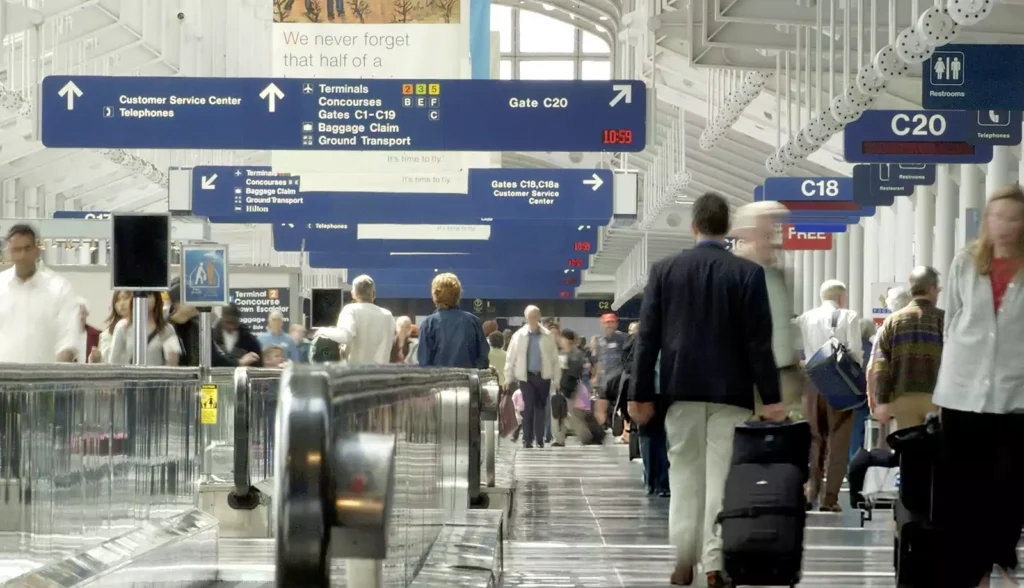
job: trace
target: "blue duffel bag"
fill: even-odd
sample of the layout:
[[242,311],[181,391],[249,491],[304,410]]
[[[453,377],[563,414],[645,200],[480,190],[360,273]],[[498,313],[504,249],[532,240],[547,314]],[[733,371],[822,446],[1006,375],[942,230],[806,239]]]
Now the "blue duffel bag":
[[831,408],[841,411],[853,410],[862,406],[867,402],[865,373],[862,367],[849,352],[846,346],[835,338],[835,332],[841,311],[837,310],[832,314],[830,339],[805,363],[805,369],[809,379]]

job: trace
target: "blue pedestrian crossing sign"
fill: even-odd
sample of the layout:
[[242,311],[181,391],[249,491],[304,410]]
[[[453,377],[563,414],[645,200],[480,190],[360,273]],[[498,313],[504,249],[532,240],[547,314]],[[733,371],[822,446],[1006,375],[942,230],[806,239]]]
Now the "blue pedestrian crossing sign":
[[203,245],[187,245],[182,248],[183,277],[181,287],[181,300],[184,305],[202,307],[225,306],[229,303],[227,264],[227,246],[207,244]]

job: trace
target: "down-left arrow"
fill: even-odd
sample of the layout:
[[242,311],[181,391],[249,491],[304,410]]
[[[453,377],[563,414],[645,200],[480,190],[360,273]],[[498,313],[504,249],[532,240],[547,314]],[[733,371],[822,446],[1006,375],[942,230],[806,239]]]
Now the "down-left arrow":
[[216,185],[215,183],[218,178],[218,174],[214,174],[210,176],[201,176],[201,190],[216,190]]

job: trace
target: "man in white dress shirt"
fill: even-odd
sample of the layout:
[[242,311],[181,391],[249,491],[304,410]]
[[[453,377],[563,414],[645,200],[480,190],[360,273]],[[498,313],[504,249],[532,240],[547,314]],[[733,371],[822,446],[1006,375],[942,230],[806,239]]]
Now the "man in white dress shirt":
[[389,364],[396,331],[396,321],[391,312],[374,304],[376,295],[374,279],[367,275],[360,275],[352,281],[352,296],[355,301],[344,306],[340,314],[336,328],[321,330],[321,334],[346,347],[346,357],[349,365],[368,364]]
[[[0,273],[0,362],[30,364],[61,362],[72,362],[75,358],[82,332],[78,299],[67,279],[37,265],[40,250],[37,234],[30,225],[18,224],[11,227],[6,236],[7,255],[13,267]],[[19,413],[17,401],[12,399],[0,399],[0,415],[8,415],[0,420],[0,447],[8,450],[0,450],[0,478],[21,478],[21,443],[22,433],[19,419],[10,417]],[[63,422],[67,415],[68,399],[59,393],[55,407],[54,423]]]
[[35,229],[25,223],[12,226],[6,237],[7,255],[14,266],[0,273],[0,363],[45,363],[74,361],[82,333],[79,304],[79,299],[68,280],[45,268],[38,267],[39,243]]
[[[820,497],[820,510],[827,512],[840,512],[841,508],[838,502],[841,486],[846,473],[854,412],[836,410],[830,407],[822,396],[813,387],[808,381],[807,403],[808,407],[807,419],[812,427],[813,440],[811,454],[810,480],[808,486],[808,505],[812,504]],[[863,349],[861,339],[861,328],[857,313],[847,308],[847,287],[839,280],[827,280],[820,288],[821,305],[800,315],[795,321],[801,332],[805,359],[809,359],[834,335],[837,341],[845,345],[849,353],[856,362],[863,366]]]

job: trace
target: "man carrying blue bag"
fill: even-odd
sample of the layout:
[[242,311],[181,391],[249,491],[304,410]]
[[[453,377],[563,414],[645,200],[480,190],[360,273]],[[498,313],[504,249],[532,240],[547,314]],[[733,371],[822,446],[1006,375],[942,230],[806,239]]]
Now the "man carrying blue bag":
[[857,313],[847,308],[847,288],[841,281],[829,280],[822,284],[820,291],[821,305],[799,316],[795,321],[801,332],[806,360],[805,369],[808,377],[807,404],[807,419],[811,425],[813,437],[807,499],[809,510],[818,500],[822,512],[840,512],[839,495],[847,467],[850,439],[854,421],[854,410],[866,402],[862,347],[860,343],[861,331]]

